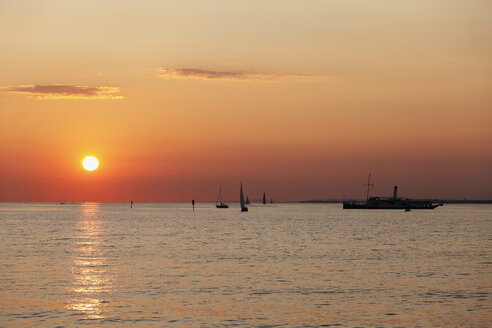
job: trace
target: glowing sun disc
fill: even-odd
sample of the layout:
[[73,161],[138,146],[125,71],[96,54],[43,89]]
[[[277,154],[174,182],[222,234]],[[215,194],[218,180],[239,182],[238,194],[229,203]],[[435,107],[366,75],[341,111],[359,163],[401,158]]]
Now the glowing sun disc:
[[98,168],[99,164],[98,160],[96,157],[92,156],[87,156],[89,157],[85,157],[82,164],[85,170],[89,171],[93,171]]

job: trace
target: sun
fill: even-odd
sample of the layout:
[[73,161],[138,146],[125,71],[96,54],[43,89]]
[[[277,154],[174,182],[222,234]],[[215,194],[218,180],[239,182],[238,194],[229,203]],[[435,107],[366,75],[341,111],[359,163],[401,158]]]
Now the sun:
[[97,169],[99,165],[99,162],[97,158],[93,156],[88,156],[84,158],[82,164],[85,170],[89,171],[93,171]]

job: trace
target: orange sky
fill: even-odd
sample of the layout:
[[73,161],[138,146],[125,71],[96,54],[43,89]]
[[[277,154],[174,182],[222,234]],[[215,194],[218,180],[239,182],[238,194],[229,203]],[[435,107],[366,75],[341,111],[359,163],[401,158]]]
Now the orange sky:
[[[407,197],[492,199],[492,24],[488,16],[492,9],[490,1],[344,1],[225,1],[0,1],[0,201],[165,201],[214,200],[220,184],[226,199],[237,200],[239,181],[243,181],[250,198],[259,198],[264,190],[276,200],[296,200],[353,197],[363,197],[367,172],[372,172],[376,186],[374,194],[389,195],[395,183]],[[91,174],[82,170],[81,159],[90,154],[100,159],[100,168]]]

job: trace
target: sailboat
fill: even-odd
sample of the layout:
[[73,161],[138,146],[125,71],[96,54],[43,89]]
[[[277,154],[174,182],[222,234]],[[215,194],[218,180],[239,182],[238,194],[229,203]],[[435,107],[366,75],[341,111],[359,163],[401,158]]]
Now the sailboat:
[[216,208],[228,208],[228,205],[222,201],[222,197],[221,186],[219,186],[219,189],[216,202]]
[[240,189],[240,198],[241,212],[249,211],[248,210],[248,209],[245,205],[243,193],[242,183],[241,182]]
[[263,204],[266,204],[266,196],[264,191],[263,196]]
[[246,198],[245,204],[250,204],[250,201],[248,195]]

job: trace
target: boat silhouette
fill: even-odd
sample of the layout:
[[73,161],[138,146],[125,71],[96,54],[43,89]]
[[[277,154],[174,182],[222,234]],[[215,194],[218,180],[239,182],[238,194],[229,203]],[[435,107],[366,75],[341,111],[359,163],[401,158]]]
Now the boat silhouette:
[[240,189],[240,200],[241,212],[245,212],[249,210],[248,209],[245,205],[243,193],[242,183],[241,182]]
[[369,174],[367,188],[366,201],[357,201],[355,200],[343,202],[343,209],[401,209],[405,210],[418,209],[434,209],[439,206],[443,206],[443,203],[432,199],[410,199],[397,196],[398,190],[398,186],[394,186],[393,197],[369,197],[370,188],[374,186],[370,180],[370,172]]
[[216,208],[228,208],[228,205],[222,201],[222,197],[221,186],[219,186],[219,189],[216,202]]

